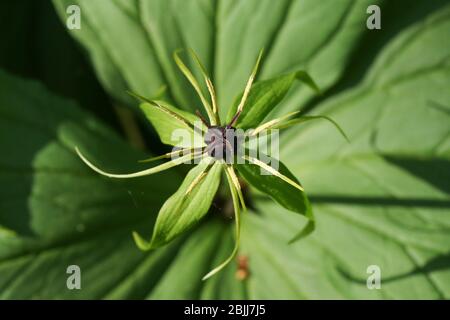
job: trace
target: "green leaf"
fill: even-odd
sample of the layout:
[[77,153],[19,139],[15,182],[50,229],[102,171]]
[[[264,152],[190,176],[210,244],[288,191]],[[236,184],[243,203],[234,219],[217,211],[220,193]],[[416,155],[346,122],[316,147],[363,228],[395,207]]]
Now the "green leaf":
[[302,189],[298,180],[280,160],[279,163],[278,173],[296,184],[297,186],[294,185],[269,172],[262,172],[265,170],[258,165],[251,163],[237,164],[236,167],[241,176],[253,187],[268,195],[278,203],[287,209],[301,214],[308,218],[309,224],[292,238],[291,242],[295,241],[311,233],[314,229],[314,218],[311,206],[306,194]]
[[[318,92],[319,90],[317,86],[309,75],[303,71],[298,71],[270,79],[255,83],[251,89],[243,109],[236,126],[237,127],[245,129],[254,128],[260,124],[266,117],[281,101],[285,96],[291,87],[294,81],[298,80],[306,84]],[[242,94],[240,94],[235,100],[229,111],[227,118],[227,123],[230,122],[237,110]]]
[[[200,299],[246,299],[246,281],[237,280],[236,273],[238,270],[238,265],[235,261],[231,261],[226,267],[203,283],[202,289],[200,293]],[[218,249],[216,248],[214,255],[209,255],[211,263],[209,269],[210,271],[214,266],[218,265],[226,259],[232,251],[236,245],[235,238],[235,226],[230,226],[221,233],[219,237],[220,245]],[[209,270],[205,270],[203,274],[204,274]],[[238,257],[240,256],[238,252]]]
[[169,242],[198,223],[201,219],[209,210],[214,197],[217,191],[220,182],[221,166],[218,162],[210,165],[210,159],[206,159],[189,171],[185,179],[179,188],[164,204],[160,210],[157,218],[152,237],[150,242],[145,241],[136,231],[133,235],[138,246],[143,250],[153,249],[161,246]]

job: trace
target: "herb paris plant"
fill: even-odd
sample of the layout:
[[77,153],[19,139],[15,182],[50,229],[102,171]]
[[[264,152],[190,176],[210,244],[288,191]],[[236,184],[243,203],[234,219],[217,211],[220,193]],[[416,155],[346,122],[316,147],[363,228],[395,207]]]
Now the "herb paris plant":
[[[196,54],[189,51],[199,67],[210,95],[210,101],[206,99],[197,80],[180,58],[177,51],[173,54],[175,62],[197,92],[208,116],[208,121],[199,112],[195,115],[178,109],[161,100],[153,100],[131,93],[143,102],[141,108],[158,133],[162,142],[180,148],[163,155],[145,161],[152,161],[171,157],[170,161],[145,170],[129,174],[116,174],[105,172],[93,164],[76,148],[78,155],[90,168],[103,175],[113,178],[131,178],[153,174],[174,167],[187,161],[195,161],[199,164],[191,169],[180,187],[164,204],[160,209],[150,242],[144,239],[136,232],[132,234],[139,249],[150,250],[166,244],[182,233],[195,225],[209,210],[219,186],[221,174],[225,173],[233,202],[235,222],[235,247],[227,259],[203,277],[204,281],[226,266],[238,253],[240,234],[240,218],[241,210],[246,211],[241,185],[236,172],[249,184],[272,197],[278,203],[289,210],[302,214],[308,219],[308,223],[290,242],[296,241],[312,232],[315,224],[311,206],[302,186],[295,176],[280,161],[277,170],[254,156],[241,155],[236,151],[244,146],[236,134],[238,128],[246,130],[245,137],[254,137],[264,131],[286,128],[309,120],[322,119],[330,121],[346,139],[345,132],[331,119],[324,116],[300,116],[297,111],[261,124],[268,114],[284,97],[295,80],[301,81],[318,92],[318,87],[306,72],[298,71],[253,84],[262,55],[261,51],[243,92],[231,107],[225,123],[221,121],[214,87],[211,80]],[[191,139],[189,143],[175,144],[172,134],[176,129],[183,129],[193,137],[198,134],[204,136],[200,144],[195,143],[196,139]],[[239,156],[241,161],[229,161]],[[263,169],[268,174],[260,174]],[[201,121],[203,126],[196,125]]]

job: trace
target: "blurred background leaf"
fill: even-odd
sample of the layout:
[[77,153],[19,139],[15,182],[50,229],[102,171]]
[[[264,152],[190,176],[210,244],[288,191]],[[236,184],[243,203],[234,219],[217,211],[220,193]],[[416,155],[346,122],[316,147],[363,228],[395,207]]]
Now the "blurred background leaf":
[[[13,77],[1,72],[0,77],[0,144],[2,152],[0,178],[2,191],[0,195],[0,225],[9,232],[0,233],[0,294],[1,298],[99,297],[115,286],[138,264],[147,257],[136,248],[131,236],[131,230],[146,223],[148,229],[165,197],[173,192],[181,178],[172,172],[158,175],[160,180],[156,185],[145,179],[118,181],[101,178],[82,164],[74,151],[74,146],[81,148],[95,161],[113,170],[138,169],[137,160],[146,155],[132,149],[111,130],[81,110],[73,103],[52,94],[40,85],[34,82]],[[69,264],[78,264],[83,271],[85,279],[93,279],[84,285],[83,291],[68,291],[65,286],[65,270]]]
[[3,27],[0,30],[0,35],[3,40],[0,44],[0,67],[7,71],[25,77],[38,79],[53,91],[77,101],[79,105],[89,110],[99,116],[106,122],[118,128],[118,123],[111,109],[110,102],[108,97],[99,83],[93,70],[80,47],[62,26],[61,22],[50,1],[39,1],[19,0],[17,1],[5,1],[0,4],[0,20]]

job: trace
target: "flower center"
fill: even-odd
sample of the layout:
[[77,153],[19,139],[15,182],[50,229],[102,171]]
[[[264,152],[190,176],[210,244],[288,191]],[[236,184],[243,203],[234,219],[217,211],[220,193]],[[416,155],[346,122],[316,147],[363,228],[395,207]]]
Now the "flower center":
[[242,144],[242,137],[238,134],[238,130],[233,127],[227,127],[211,126],[206,132],[204,140],[207,146],[208,155],[218,160],[223,160],[229,164],[233,163],[234,158]]

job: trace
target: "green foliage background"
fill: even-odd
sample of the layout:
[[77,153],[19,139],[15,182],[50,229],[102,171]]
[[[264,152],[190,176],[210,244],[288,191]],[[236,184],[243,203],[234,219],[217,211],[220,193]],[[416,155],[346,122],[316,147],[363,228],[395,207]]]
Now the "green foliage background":
[[[19,1],[0,4],[0,187],[0,298],[56,298],[79,299],[121,298],[180,299],[188,298],[301,299],[342,298],[353,299],[450,298],[450,2],[434,0],[278,0],[189,0],[103,0],[55,0],[51,2]],[[129,107],[136,115],[149,152],[166,151],[125,90],[131,90],[150,97],[165,83],[169,89],[166,98],[177,107],[193,111],[200,103],[172,60],[172,51],[184,47],[194,48],[213,77],[223,116],[243,87],[260,48],[266,49],[257,81],[300,69],[308,70],[324,93],[320,98],[303,86],[295,86],[271,116],[301,109],[308,114],[325,114],[339,122],[352,142],[348,145],[329,124],[317,122],[288,130],[281,138],[281,159],[302,182],[310,196],[317,220],[317,230],[308,238],[290,246],[287,242],[305,220],[255,192],[253,199],[254,210],[243,217],[241,253],[249,257],[250,277],[242,282],[235,279],[236,263],[204,283],[199,279],[227,256],[233,246],[232,225],[219,217],[217,208],[193,231],[161,249],[146,254],[138,250],[131,237],[131,229],[148,235],[161,204],[176,190],[187,170],[183,167],[153,176],[124,181],[102,178],[87,168],[74,153],[74,145],[88,151],[91,160],[107,170],[127,172],[147,167],[135,161],[149,155],[133,147],[124,136],[113,106]],[[82,12],[82,30],[65,29],[66,7],[78,3]],[[366,29],[366,7],[378,3],[382,12],[382,30]],[[366,286],[366,267],[376,264],[382,270],[382,289],[369,291]],[[82,290],[66,289],[67,265],[78,264],[82,271]]]

